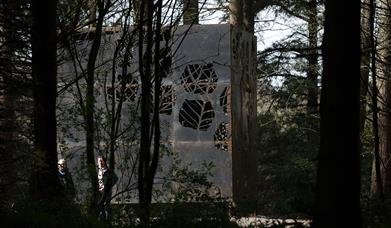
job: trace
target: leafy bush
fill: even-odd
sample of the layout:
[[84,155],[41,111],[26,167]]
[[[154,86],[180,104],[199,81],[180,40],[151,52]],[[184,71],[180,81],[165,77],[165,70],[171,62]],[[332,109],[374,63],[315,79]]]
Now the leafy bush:
[[308,132],[304,131],[299,123],[303,121],[306,117],[300,114],[301,113],[290,116],[286,113],[285,119],[278,119],[277,114],[266,113],[258,115],[257,152],[259,157],[258,170],[258,195],[257,199],[258,205],[258,214],[278,216],[308,216],[313,206],[313,188],[315,181],[315,157],[318,150],[317,137],[309,137]]
[[17,202],[9,208],[8,213],[1,215],[2,227],[40,227],[76,227],[74,228],[83,227],[105,227],[105,224],[102,223],[95,218],[83,213],[79,206],[71,203],[60,200],[53,200],[52,202],[44,204],[30,199],[23,199],[23,201]]

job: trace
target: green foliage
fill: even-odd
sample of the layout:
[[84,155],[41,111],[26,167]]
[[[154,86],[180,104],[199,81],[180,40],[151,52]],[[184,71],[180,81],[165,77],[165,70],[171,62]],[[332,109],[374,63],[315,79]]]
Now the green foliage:
[[270,225],[271,224],[264,225],[260,224],[259,226],[258,224],[253,226],[251,225],[247,227],[252,228],[267,228],[265,227],[272,228],[284,228],[288,227],[295,228],[303,228],[308,227],[304,225],[298,222],[299,223],[287,223],[283,222],[281,223]]
[[[213,185],[209,179],[214,165],[209,162],[205,162],[196,167],[189,163],[183,162],[178,153],[170,154],[163,146],[162,152],[171,159],[171,166],[164,178],[162,186],[157,185],[154,190],[154,194],[156,202],[151,205],[151,227],[238,227],[236,223],[230,221],[229,212],[229,203],[226,199],[222,197],[217,187]],[[113,207],[113,225],[120,227],[137,227],[139,223],[138,219],[138,204],[115,204]]]
[[235,222],[231,222],[228,215],[228,208],[227,204],[223,203],[218,203],[187,203],[186,204],[180,203],[167,204],[161,212],[163,212],[161,217],[153,221],[151,227],[215,227],[239,227]]
[[302,127],[306,117],[300,113],[292,116],[285,114],[288,118],[279,120],[276,114],[266,113],[258,116],[257,151],[259,155],[258,178],[258,213],[265,215],[296,215],[307,216],[311,211],[313,203],[313,187],[315,179],[315,163],[314,158],[317,153],[317,138],[308,137],[311,133],[305,131]]
[[[371,179],[372,171],[373,153],[374,149],[373,140],[374,139],[373,134],[372,122],[367,120],[363,131],[361,134],[361,144],[362,148],[361,155],[361,189],[362,199],[364,203],[366,200],[366,198],[370,196],[370,191]],[[364,205],[366,204],[365,202]]]
[[171,199],[168,200],[171,202],[202,202],[214,200],[214,198],[208,195],[208,190],[212,188],[212,184],[208,178],[212,176],[211,171],[214,166],[211,162],[203,162],[200,168],[192,168],[192,163],[184,163],[179,157],[177,153],[172,155],[173,161],[167,177],[169,181],[166,186],[166,190],[171,191],[172,195]]
[[390,198],[383,200],[378,199],[380,198],[373,197],[366,195],[367,196],[363,195],[361,200],[362,208],[363,221],[364,227],[371,228],[386,228],[391,227],[391,200]]
[[172,161],[167,177],[166,175],[167,180],[162,189],[162,193],[171,192],[167,199],[167,203],[155,205],[155,218],[152,222],[152,227],[238,227],[236,223],[230,221],[229,214],[229,202],[221,196],[221,192],[210,180],[214,166],[212,162],[204,162],[197,166],[187,162],[182,161],[178,153],[170,154]]
[[[318,88],[312,88],[318,84],[307,77],[309,68],[308,59],[311,49],[308,49],[308,42],[299,34],[308,32],[308,26],[294,28],[295,32],[285,37],[283,41],[276,42],[258,54],[258,73],[260,87],[258,91],[257,142],[256,146],[259,159],[258,166],[258,180],[257,213],[268,216],[308,217],[311,213],[314,201],[314,187],[316,175],[316,158],[319,146],[319,118],[318,107],[310,107],[306,105],[309,99],[317,100],[319,94],[313,94],[309,91],[318,91]],[[287,19],[292,19],[292,16],[303,16],[307,14],[308,3],[288,1],[286,7],[291,10],[285,15]],[[282,9],[278,9],[274,11],[280,14]]]
[[42,202],[38,202],[30,199],[24,199],[16,203],[10,207],[7,214],[1,215],[2,227],[40,227],[81,227],[105,227],[105,225],[100,222],[94,217],[90,217],[82,212],[78,205],[75,205],[62,199],[54,200],[48,203],[42,204]]
[[[198,203],[200,202],[188,203],[175,202],[173,203],[155,203],[151,205],[151,220],[150,227],[177,227],[179,228],[186,227],[239,227],[236,222],[230,220],[228,204],[224,202]],[[122,205],[113,205],[114,216],[115,216],[112,223],[114,227],[140,227],[141,225],[137,217],[138,204],[122,204]]]
[[[373,153],[374,149],[373,138],[373,129],[371,121],[366,121],[364,129],[361,135],[362,150],[361,153],[361,204],[363,220],[364,227],[371,228],[386,228],[391,227],[391,198],[386,195],[386,200],[381,200],[377,197],[373,195],[370,190],[371,186],[372,167],[374,158]],[[372,115],[372,113],[368,113],[368,116]]]

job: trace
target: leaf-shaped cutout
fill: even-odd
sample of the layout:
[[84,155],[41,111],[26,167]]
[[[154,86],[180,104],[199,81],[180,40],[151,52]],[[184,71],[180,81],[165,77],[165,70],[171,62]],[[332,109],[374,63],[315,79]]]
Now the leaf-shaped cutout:
[[172,61],[171,50],[169,47],[164,47],[160,49],[160,77],[163,78],[167,77],[170,73],[172,65]]
[[201,73],[197,82],[197,87],[194,92],[195,93],[212,93],[216,87],[217,77],[217,76],[214,70],[212,62],[202,66]]
[[220,106],[224,107],[223,108],[224,113],[228,113],[228,99],[229,91],[230,91],[229,87],[225,87],[221,95],[220,96]]
[[124,95],[126,100],[133,101],[135,101],[137,96],[137,95],[140,85],[139,85],[137,80],[135,80],[125,85]]
[[162,114],[164,114],[171,115],[172,111],[176,98],[175,93],[174,95],[174,90],[172,85],[163,85],[161,89],[162,93],[160,101],[160,109],[159,113]]
[[114,91],[111,86],[107,86],[107,93],[110,99],[111,99],[115,91],[115,99],[120,102],[121,93],[124,97],[123,100],[134,101],[135,101],[140,86],[138,81],[136,77],[134,77],[130,74],[127,74],[126,77],[122,77],[121,73],[117,76],[118,78],[118,82],[115,86]]
[[207,64],[188,64],[185,68],[182,74],[181,78],[181,82],[187,92],[193,92],[197,94],[212,93],[216,87],[216,85],[218,78],[213,67],[212,62]]
[[194,81],[198,79],[201,70],[201,66],[198,64],[190,64],[186,66],[184,71],[182,74],[181,78],[181,82],[187,92],[193,92],[195,87],[194,82]]
[[215,147],[219,149],[224,151],[228,151],[228,141],[227,143],[228,136],[228,132],[226,127],[226,123],[221,123],[215,133],[214,136]]
[[179,121],[181,125],[185,127],[189,127],[198,130],[205,131],[209,128],[212,121],[215,115],[211,102],[207,101],[205,102],[201,100],[188,100],[186,99],[183,104],[179,112]]

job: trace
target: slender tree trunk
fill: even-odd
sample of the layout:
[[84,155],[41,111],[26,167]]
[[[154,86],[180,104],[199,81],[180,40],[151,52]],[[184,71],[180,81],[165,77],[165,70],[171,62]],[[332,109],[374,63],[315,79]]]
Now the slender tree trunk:
[[97,206],[98,192],[98,188],[97,175],[96,171],[94,146],[95,130],[94,114],[95,100],[94,90],[95,78],[95,66],[101,42],[103,21],[108,7],[104,5],[104,0],[97,0],[98,16],[95,31],[90,31],[94,33],[94,37],[89,54],[87,65],[87,76],[86,80],[87,88],[86,94],[85,115],[84,113],[86,128],[86,146],[87,168],[88,174],[90,179],[91,187],[91,193],[88,204],[89,204],[89,209],[91,214],[96,213]]
[[[371,58],[370,57],[371,64],[372,86],[372,115],[373,119],[372,124],[373,128],[374,154],[372,173],[372,177],[371,190],[373,194],[380,197],[380,199],[383,199],[383,186],[381,177],[380,166],[380,156],[379,158],[380,150],[379,123],[379,109],[378,100],[379,96],[378,85],[378,79],[377,75],[378,73],[377,66],[377,62],[376,58],[377,54],[374,32],[375,14],[376,5],[374,0],[369,0],[369,35]],[[375,182],[375,184],[372,183]]]
[[[371,53],[375,53],[374,50],[375,46],[373,42],[373,21],[374,17],[373,12],[373,0],[364,0],[362,5],[361,28],[361,35],[362,43],[361,47],[362,51],[361,65],[360,98],[360,138],[363,140],[366,121],[367,112],[366,110],[369,99],[368,95],[369,83],[369,76],[371,61],[375,63],[375,56],[371,57]],[[378,141],[377,114],[377,99],[376,95],[377,91],[374,91],[375,93],[372,92],[373,100],[372,110],[372,114],[375,120],[372,123],[374,127],[373,129],[374,133],[374,142],[375,154],[378,154],[378,150],[379,146]],[[363,144],[361,139],[360,144],[360,153],[363,153]],[[372,74],[375,73],[375,64],[372,64]],[[376,161],[379,159],[374,159],[373,166],[376,167]],[[376,86],[376,81],[372,83]],[[376,79],[376,74],[375,74],[373,78]],[[373,172],[375,170],[373,167]],[[372,189],[372,182],[371,187]]]
[[89,6],[90,16],[89,14],[90,23],[89,27],[92,29],[92,28],[96,27],[97,18],[96,15],[97,4],[97,0],[89,0],[88,2]]
[[379,120],[378,124],[379,132],[379,160],[376,168],[376,156],[375,159],[372,175],[372,182],[371,191],[376,194],[377,193],[384,194],[384,196],[389,195],[391,188],[391,120],[391,47],[391,12],[390,8],[391,6],[389,1],[379,1],[381,10],[382,8],[381,19],[379,38],[380,36],[379,49],[380,62],[381,64],[379,74],[381,78],[378,82],[380,103]]
[[307,22],[308,36],[308,54],[306,58],[308,64],[306,86],[307,84],[307,126],[310,131],[307,131],[307,139],[311,144],[316,145],[319,143],[319,122],[318,118],[319,114],[319,101],[318,103],[319,93],[318,79],[319,73],[318,50],[318,29],[319,25],[317,17],[318,11],[317,4],[317,0],[310,0],[308,4],[308,18]]
[[244,0],[243,3],[243,22],[244,30],[253,33],[254,31],[254,23],[256,11],[255,13],[254,9],[254,1],[250,0]]
[[[319,160],[317,178],[314,218],[312,227],[354,227],[358,228],[362,227],[360,204],[360,163],[359,142],[360,78],[360,1],[341,2],[326,0],[325,5],[325,27],[322,51],[323,57],[323,69],[321,99],[320,105],[321,125]],[[348,11],[350,16],[346,17]]]
[[365,124],[367,102],[369,75],[370,66],[371,46],[371,39],[370,28],[371,24],[370,15],[370,9],[369,5],[371,0],[365,0],[363,4],[362,10],[361,25],[361,38],[362,42],[361,50],[362,48],[361,69],[360,94],[361,105],[360,108],[360,131],[362,134],[365,126]]
[[145,25],[145,15],[149,14],[148,13],[148,4],[145,2],[147,1],[139,0],[134,0],[130,3],[133,7],[134,24],[136,25],[140,25],[141,24]]
[[194,24],[198,24],[199,23],[198,12],[199,9],[198,4],[198,0],[184,0],[183,3],[183,24],[188,25]]
[[229,5],[230,16],[229,20],[230,24],[239,28],[243,28],[243,11],[242,7],[243,3],[244,0],[232,0]]
[[59,181],[57,175],[56,113],[56,88],[57,84],[56,39],[56,0],[32,0],[31,4],[32,16],[31,41],[32,49],[32,72],[34,88],[34,150],[33,158],[34,166],[32,180],[34,184],[30,187],[35,198],[46,203],[51,203],[55,198],[59,196]]
[[[160,133],[159,110],[159,101],[161,81],[160,74],[160,48],[162,1],[160,0],[156,3],[156,16],[155,31],[153,25],[153,0],[148,0],[148,6],[146,24],[147,28],[146,35],[140,25],[139,32],[139,68],[142,85],[141,108],[141,132],[138,174],[138,186],[141,224],[148,227],[150,220],[150,206],[152,198],[153,185],[159,159]],[[146,21],[142,19],[144,15],[144,7],[143,3],[140,7],[140,21]],[[143,46],[144,35],[146,36],[146,49],[144,53]],[[154,89],[155,94],[153,103],[152,96],[152,89]],[[151,152],[152,140],[154,138],[154,148]],[[154,111],[152,122],[151,120],[151,112]],[[155,52],[152,51],[153,46],[155,46]],[[151,70],[154,62],[154,71]],[[153,88],[152,80],[155,83]],[[154,74],[154,79],[151,75]],[[151,108],[153,104],[154,109]]]
[[[144,32],[143,26],[140,26],[139,31],[139,68],[142,85],[141,86],[142,91],[141,100],[141,132],[138,174],[138,187],[140,211],[140,215],[141,223],[146,226],[149,222],[150,206],[148,202],[147,188],[147,182],[146,178],[148,174],[148,169],[150,160],[151,134],[151,129],[150,131],[151,123],[150,117],[151,109],[151,87],[152,89],[151,80],[152,48],[153,37],[152,30],[152,24],[153,20],[151,11],[153,3],[153,0],[149,0],[146,2],[142,2],[140,6],[140,22],[145,21],[144,14],[146,17],[146,23],[147,27],[146,34]],[[146,35],[147,40],[145,53],[143,48],[144,44],[144,35]],[[145,4],[147,4],[147,12],[144,11]]]
[[307,78],[308,80],[308,95],[307,112],[310,116],[318,113],[318,93],[319,95],[318,88],[318,50],[317,52],[318,44],[318,36],[317,31],[318,33],[317,8],[317,0],[310,0],[308,10],[308,20],[307,24],[308,28],[308,42],[309,54],[307,58],[308,64]]
[[236,27],[245,31],[252,32],[254,32],[254,22],[255,14],[257,13],[254,9],[254,1],[244,0],[232,0],[229,5],[230,15],[230,24]]
[[0,132],[0,161],[2,161],[0,164],[0,213],[6,213],[1,210],[9,210],[9,207],[12,202],[15,189],[12,187],[16,184],[15,160],[17,154],[16,147],[16,125],[15,121],[16,97],[17,96],[16,92],[15,83],[13,83],[13,79],[15,72],[13,71],[15,63],[15,53],[16,49],[15,44],[17,39],[15,21],[17,13],[19,2],[14,0],[14,1],[7,0],[0,3],[0,17],[2,27],[0,27],[0,109],[0,123],[1,127]]
[[160,107],[161,85],[162,83],[160,60],[161,60],[160,51],[161,26],[162,4],[162,0],[159,0],[158,2],[156,14],[155,42],[154,61],[154,101],[153,120],[152,124],[153,128],[153,138],[154,136],[153,151],[150,166],[148,172],[147,178],[148,184],[148,193],[147,191],[148,199],[148,203],[151,204],[154,179],[158,165],[160,154],[160,138],[161,134],[160,127],[160,119],[159,115]]

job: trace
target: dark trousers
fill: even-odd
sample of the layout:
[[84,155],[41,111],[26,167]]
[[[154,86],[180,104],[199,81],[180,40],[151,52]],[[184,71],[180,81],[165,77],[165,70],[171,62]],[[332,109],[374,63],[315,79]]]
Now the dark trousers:
[[98,216],[100,220],[105,221],[109,221],[111,218],[111,204],[110,206],[111,196],[112,195],[111,191],[110,191],[105,198],[106,199],[101,200],[99,207],[99,214]]

